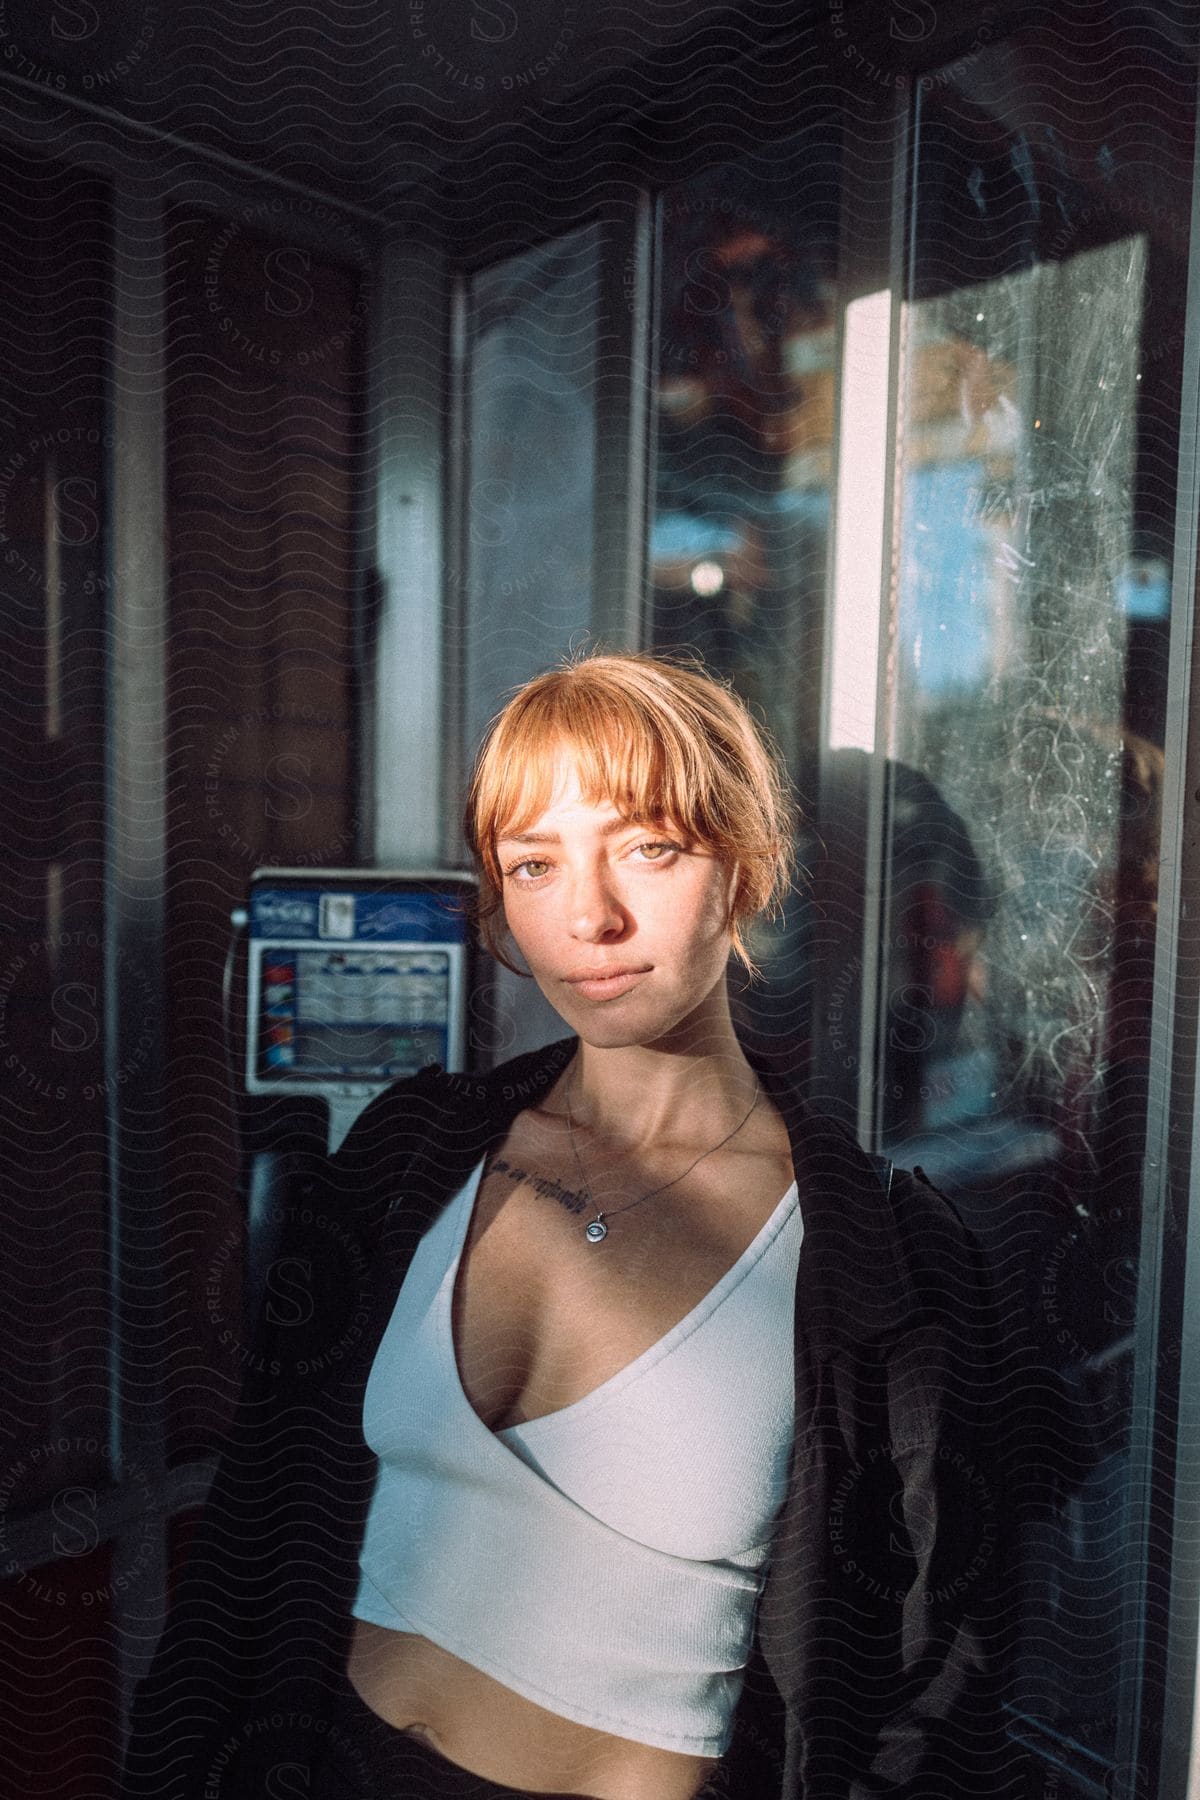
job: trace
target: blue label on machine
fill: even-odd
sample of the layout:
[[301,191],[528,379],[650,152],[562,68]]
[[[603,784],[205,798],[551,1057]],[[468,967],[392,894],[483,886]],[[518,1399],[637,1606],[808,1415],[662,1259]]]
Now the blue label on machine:
[[464,943],[466,936],[466,923],[460,897],[452,893],[423,893],[351,892],[327,889],[265,888],[250,895],[250,937],[339,943],[403,942],[410,943]]

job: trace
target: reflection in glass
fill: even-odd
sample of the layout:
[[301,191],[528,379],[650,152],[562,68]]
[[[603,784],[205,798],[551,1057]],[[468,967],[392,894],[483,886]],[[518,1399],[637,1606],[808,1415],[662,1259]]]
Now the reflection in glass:
[[[1139,1596],[1146,1563],[1130,1499],[1139,1476],[1132,1386],[1164,732],[1166,643],[1191,154],[1189,64],[1145,33],[1116,49],[1107,30],[1094,43],[1020,37],[918,93],[909,290],[903,308],[887,716],[880,741],[886,750],[875,1122],[888,1153],[929,1169],[982,1239],[999,1282],[1012,1334],[1030,1325],[1036,1344],[1029,1447],[1012,1514],[1018,1541],[1012,1601],[1012,1733],[1064,1794],[1154,1793],[1153,1770],[1120,1771],[1121,1723],[1134,1666],[1148,1674],[1147,1743],[1153,1743],[1155,1612]],[[1170,1369],[1163,1367],[1158,1422],[1165,1425]]]
[[[1136,236],[974,287],[913,302],[906,310],[908,379],[902,461],[901,542],[891,753],[922,771],[968,825],[1002,900],[975,955],[969,1016],[954,1052],[929,1042],[918,1081],[885,1084],[885,1131],[947,1178],[1002,1160],[1027,1163],[1039,1130],[1085,1160],[1092,1150],[1102,1066],[1105,1004],[1111,979],[1122,797],[1121,704],[1125,650],[1120,590],[1132,539],[1134,440],[1146,246]],[[899,971],[914,1006],[934,1006],[932,978],[916,979],[940,932],[921,883],[904,868],[893,841],[889,1006],[896,1009]],[[949,921],[957,911],[952,887],[935,902]]]
[[[653,343],[657,366],[658,459],[650,544],[653,646],[660,651],[690,650],[727,678],[760,712],[776,736],[803,797],[813,794],[821,687],[821,644],[834,431],[837,139],[831,122],[815,117],[796,138],[666,191],[659,202],[662,304]],[[739,996],[743,1026],[800,1072],[808,1061],[812,912],[807,897],[797,896],[776,926],[760,926],[750,946],[767,980]],[[804,841],[801,858],[811,864],[814,849]]]

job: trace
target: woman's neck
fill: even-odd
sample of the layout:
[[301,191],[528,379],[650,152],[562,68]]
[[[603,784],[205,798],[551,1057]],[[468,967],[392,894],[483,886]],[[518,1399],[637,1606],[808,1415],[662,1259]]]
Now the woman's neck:
[[616,1048],[597,1048],[583,1043],[563,1079],[575,1123],[602,1133],[607,1138],[635,1147],[663,1137],[719,1137],[738,1123],[752,1105],[759,1083],[743,1052],[726,1013],[724,1030],[711,1017],[703,1034],[676,1034],[665,1042]]

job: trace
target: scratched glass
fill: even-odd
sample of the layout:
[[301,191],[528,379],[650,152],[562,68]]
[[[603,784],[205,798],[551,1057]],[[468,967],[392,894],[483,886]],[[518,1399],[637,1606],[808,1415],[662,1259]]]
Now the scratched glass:
[[1192,65],[1164,35],[1125,38],[1116,74],[1108,26],[1093,41],[1022,35],[918,91],[908,279],[898,399],[894,579],[886,655],[887,842],[884,846],[877,1115],[887,1149],[906,1164],[919,1163],[957,1199],[1006,1281],[1007,1317],[1032,1320],[1041,1348],[1046,1403],[1066,1420],[1058,1458],[1032,1475],[1021,1553],[1035,1599],[1017,1649],[1013,1730],[1060,1764],[1060,1793],[1100,1792],[1118,1752],[1122,1663],[1139,1556],[1122,1538],[1130,1455],[1140,1176],[1146,1117],[1175,484],[1192,148]]

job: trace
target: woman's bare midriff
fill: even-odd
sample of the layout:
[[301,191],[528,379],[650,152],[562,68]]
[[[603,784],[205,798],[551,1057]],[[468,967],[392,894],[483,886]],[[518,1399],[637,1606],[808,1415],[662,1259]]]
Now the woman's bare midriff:
[[450,1761],[499,1784],[551,1796],[582,1796],[589,1800],[692,1800],[715,1765],[714,1759],[676,1753],[633,1742],[553,1714],[420,1636],[357,1621],[346,1667],[349,1679],[365,1703],[395,1728],[421,1736]]

